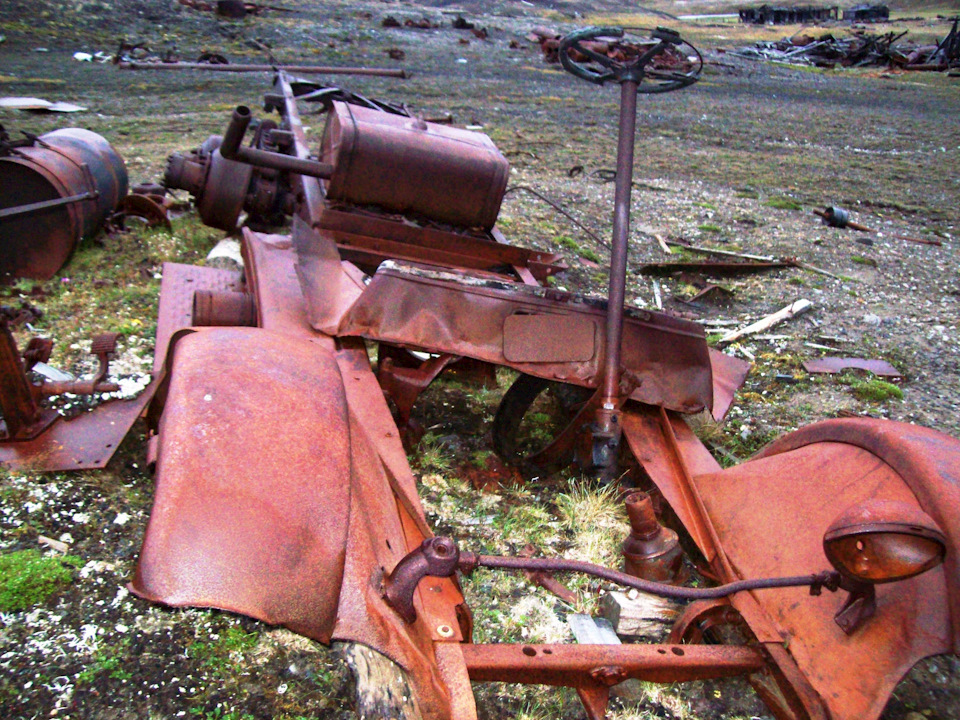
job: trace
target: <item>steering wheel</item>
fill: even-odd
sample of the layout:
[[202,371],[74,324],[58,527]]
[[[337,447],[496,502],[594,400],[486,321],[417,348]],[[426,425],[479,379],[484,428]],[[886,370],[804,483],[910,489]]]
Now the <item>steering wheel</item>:
[[[612,58],[583,43],[601,38],[624,38],[624,27],[588,27],[565,36],[558,47],[560,61],[565,70],[580,78],[599,85],[612,81],[622,83],[631,81],[637,83],[637,93],[662,93],[680,89],[695,83],[699,78],[703,63],[700,53],[673,30],[659,27],[649,32],[653,43],[640,44],[625,42],[615,44],[623,60]],[[598,71],[572,59],[569,50],[585,56],[602,68]],[[681,45],[691,49],[692,54],[679,52]]]

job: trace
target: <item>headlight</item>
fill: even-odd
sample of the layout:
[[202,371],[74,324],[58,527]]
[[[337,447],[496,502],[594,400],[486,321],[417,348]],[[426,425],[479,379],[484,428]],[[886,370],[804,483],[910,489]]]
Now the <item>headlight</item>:
[[904,502],[872,500],[854,506],[843,512],[830,526],[824,536],[823,545],[826,557],[841,574],[855,581],[872,584],[892,582],[916,576],[943,562],[946,550],[946,541],[943,533],[932,518],[918,508]]

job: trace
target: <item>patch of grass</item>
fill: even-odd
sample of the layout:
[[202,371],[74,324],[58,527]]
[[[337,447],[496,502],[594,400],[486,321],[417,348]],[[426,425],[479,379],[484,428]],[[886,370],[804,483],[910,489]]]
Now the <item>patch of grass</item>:
[[489,459],[493,454],[493,452],[488,450],[477,450],[471,453],[470,460],[471,464],[480,469],[484,469],[486,466]]
[[838,378],[838,382],[849,386],[853,395],[861,401],[880,404],[892,400],[903,400],[903,391],[895,384],[875,378],[862,378],[854,376],[843,375]]
[[29,549],[0,555],[0,612],[17,612],[39,605],[68,586],[73,580],[76,568],[83,565],[83,561],[75,556],[52,557],[43,555],[37,549]]
[[560,235],[556,237],[556,242],[562,247],[571,251],[580,257],[594,262],[599,263],[601,258],[591,249],[583,247],[573,239],[567,236]]
[[224,710],[222,706],[218,704],[214,709],[191,708],[189,713],[195,717],[201,718],[204,720],[254,720],[255,716],[248,713],[241,714],[238,710]]
[[128,680],[133,677],[133,673],[123,667],[126,660],[122,657],[129,644],[129,640],[125,639],[119,643],[106,647],[99,648],[94,654],[94,661],[76,676],[77,685],[90,684],[99,674],[108,673],[110,678],[123,681]]
[[715,204],[708,202],[701,201],[697,201],[693,203],[694,206],[712,210],[716,211],[718,208]]
[[802,204],[791,198],[783,196],[773,196],[764,201],[763,205],[776,209],[791,210],[797,211],[802,210]]
[[715,224],[709,223],[698,225],[698,229],[703,232],[716,233],[721,233],[721,228]]
[[417,450],[412,462],[423,472],[445,473],[452,468],[452,461],[448,450],[435,434],[427,432],[423,437],[418,445]]
[[196,641],[190,644],[188,648],[189,655],[200,660],[202,664],[218,674],[222,674],[228,671],[232,665],[241,660],[243,656],[255,647],[259,639],[259,634],[255,632],[250,633],[246,632],[240,627],[227,627],[219,636],[208,641]]
[[735,195],[737,198],[750,199],[759,199],[759,193],[751,188],[742,188],[737,190]]
[[857,264],[863,265],[876,268],[877,266],[877,261],[871,258],[859,255],[855,255],[851,257],[851,261]]

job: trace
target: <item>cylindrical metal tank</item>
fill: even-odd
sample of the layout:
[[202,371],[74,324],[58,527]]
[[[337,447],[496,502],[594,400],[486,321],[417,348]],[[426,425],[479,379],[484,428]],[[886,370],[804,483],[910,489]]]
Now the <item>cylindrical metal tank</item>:
[[485,134],[425,122],[415,118],[404,117],[335,101],[328,117],[321,148],[321,160],[334,166],[333,174],[325,186],[328,199],[359,205],[374,205],[392,212],[425,216],[433,220],[461,227],[477,227],[488,231],[495,223],[508,179],[509,163]]
[[79,128],[66,128],[42,135],[29,147],[10,147],[0,158],[0,280],[21,277],[48,279],[60,269],[82,237],[94,234],[128,191],[128,178],[123,160],[110,144],[98,134]]

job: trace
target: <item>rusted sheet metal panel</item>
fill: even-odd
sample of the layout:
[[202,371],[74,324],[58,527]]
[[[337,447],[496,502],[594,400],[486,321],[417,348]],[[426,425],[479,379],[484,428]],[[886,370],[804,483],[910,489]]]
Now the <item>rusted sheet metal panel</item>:
[[241,273],[233,271],[167,262],[163,264],[153,371],[156,376],[161,370],[165,361],[171,338],[177,331],[193,326],[193,314],[194,292],[199,291],[222,292],[240,292],[243,287]]
[[153,382],[133,400],[113,400],[103,403],[92,410],[69,420],[59,419],[40,435],[32,440],[0,444],[0,466],[13,470],[58,471],[100,469],[107,465],[133,424],[143,411],[153,396],[157,386]]
[[348,212],[325,205],[320,215],[319,229],[331,231],[343,257],[366,267],[372,267],[371,272],[385,259],[398,259],[431,264],[488,270],[508,266],[529,269],[533,276],[543,281],[549,276],[566,269],[561,255],[532,250],[508,244],[496,228],[487,232],[452,232],[431,227],[423,227],[397,221],[397,216],[367,212]]
[[711,348],[709,354],[712,369],[713,387],[713,403],[712,414],[715,420],[719,422],[724,418],[732,405],[736,393],[743,384],[752,367],[750,363],[731,356]]
[[[156,497],[132,589],[143,597],[168,604],[218,607],[283,625],[315,639],[329,641],[336,621],[351,501],[350,425],[339,369],[330,351],[318,345],[254,328],[210,328],[182,337],[174,350],[168,397],[160,425]],[[264,439],[283,452],[262,452]]]
[[364,352],[358,347],[337,353],[336,359],[340,369],[349,408],[350,452],[352,466],[349,523],[343,583],[336,615],[333,638],[366,644],[389,656],[407,670],[423,716],[431,720],[446,720],[451,714],[451,689],[443,684],[433,651],[433,642],[437,625],[446,625],[460,637],[454,610],[464,599],[450,579],[427,600],[423,590],[415,600],[421,619],[409,626],[381,598],[379,579],[383,570],[390,572],[409,550],[416,547],[429,532],[415,490],[415,485],[399,441],[399,433],[391,418]]
[[596,342],[599,327],[596,320],[575,315],[568,316],[551,313],[517,314],[508,316],[503,322],[503,352],[505,359],[511,362],[586,362],[593,358],[597,351]]
[[[284,335],[309,339],[319,342],[321,338],[309,325],[306,305],[297,276],[297,256],[289,236],[255,233],[244,227],[242,249],[249,291],[254,295],[258,314],[258,326]],[[326,337],[327,344],[332,350],[334,342]]]
[[[597,348],[603,348],[604,306],[570,294],[518,284],[481,279],[454,272],[433,272],[386,262],[344,319],[338,334],[359,336],[439,352],[461,355],[514,368],[524,373],[585,386],[597,386],[603,357],[599,351],[588,362],[510,362],[504,355],[504,323],[515,314],[557,314],[597,322]],[[641,317],[625,318],[622,358],[624,366],[641,381],[631,398],[685,412],[695,412],[712,405],[713,397],[708,349],[701,328],[696,324],[653,313],[643,313]]]
[[808,360],[803,362],[803,368],[810,373],[839,373],[847,369],[856,369],[868,371],[878,376],[894,378],[902,378],[901,374],[896,368],[886,361],[857,358],[826,357]]
[[94,233],[127,192],[127,173],[122,159],[104,138],[90,131],[78,128],[66,128],[42,135],[35,146],[17,148],[14,153],[0,159],[0,210],[47,201],[82,198],[35,212],[7,217],[0,224],[0,276],[22,276],[46,280],[59,270],[81,238]]
[[[665,436],[661,416],[657,408],[639,404],[627,403],[622,416],[623,432],[634,456],[656,485],[708,561],[712,561],[717,552],[701,519],[685,478],[699,472],[715,472],[721,470],[719,465],[689,429],[681,418],[677,418],[673,428],[681,452],[679,456],[674,452],[672,445]],[[684,463],[690,463],[684,471]]]
[[[409,466],[399,433],[375,376],[372,372],[366,350],[361,341],[347,341],[347,347],[337,353],[337,360],[344,378],[348,401],[352,414],[363,428],[384,469],[376,476],[385,478],[389,487],[384,493],[384,497],[394,496],[405,539],[405,546],[408,551],[418,548],[423,540],[433,534],[427,525],[413,474]],[[432,639],[439,641],[461,641],[465,639],[458,624],[456,608],[465,601],[455,578],[432,578],[417,591],[418,614],[424,616],[424,622]],[[389,560],[395,564],[393,555]],[[385,566],[392,570],[393,564]]]
[[[914,504],[918,501],[900,474],[876,455],[847,443],[819,442],[771,455],[722,472],[696,477],[696,483],[731,564],[742,577],[765,577],[786,573],[819,571],[829,566],[822,549],[822,534],[840,510],[868,498],[890,499]],[[789,641],[788,652],[837,720],[869,720],[878,716],[895,684],[919,658],[952,649],[950,621],[944,610],[946,594],[945,567],[905,581],[877,586],[878,614],[848,637],[833,620],[843,598],[832,595],[815,598],[797,589],[777,589],[754,593],[755,599]]]
[[354,267],[351,273],[341,259],[334,241],[326,232],[313,230],[299,215],[293,218],[293,231],[292,240],[296,249],[297,263],[296,268],[300,284],[304,289],[304,294],[313,300],[308,307],[310,325],[327,334],[335,334],[342,318],[364,290],[363,274]]
[[321,147],[321,159],[335,167],[326,187],[328,199],[362,205],[376,205],[395,212],[416,214],[457,226],[490,229],[496,221],[509,173],[509,163],[486,135],[334,101],[325,129]]

